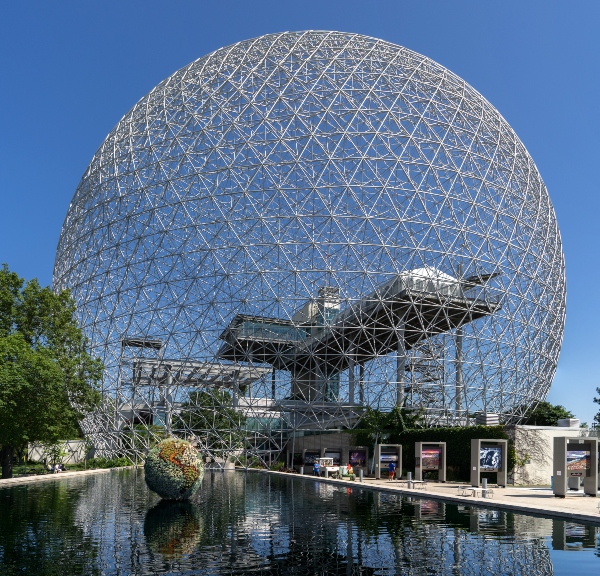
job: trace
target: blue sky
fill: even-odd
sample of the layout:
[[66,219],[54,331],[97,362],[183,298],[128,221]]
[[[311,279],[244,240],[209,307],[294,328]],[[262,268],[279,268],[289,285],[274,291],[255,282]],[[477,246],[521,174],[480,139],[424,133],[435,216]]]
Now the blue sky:
[[106,135],[132,105],[164,78],[196,58],[225,45],[270,32],[311,29],[339,30],[366,34],[400,44],[436,60],[469,82],[503,114],[531,153],[550,192],[561,230],[567,266],[567,323],[559,368],[548,400],[568,406],[580,419],[590,422],[598,407],[592,403],[595,387],[600,386],[598,336],[600,313],[595,297],[600,281],[598,246],[600,238],[598,181],[600,118],[598,103],[600,84],[600,1],[585,0],[569,3],[550,0],[456,1],[447,0],[345,1],[168,1],[140,0],[90,2],[63,0],[56,2],[5,2],[0,11],[0,261],[26,278],[38,277],[43,284],[50,284],[56,246],[65,214],[79,179]]

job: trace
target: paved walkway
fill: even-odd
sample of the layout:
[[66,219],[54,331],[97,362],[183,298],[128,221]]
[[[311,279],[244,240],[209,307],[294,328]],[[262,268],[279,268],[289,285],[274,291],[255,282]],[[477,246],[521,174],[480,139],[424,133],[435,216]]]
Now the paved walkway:
[[113,470],[120,470],[135,467],[133,466],[127,466],[129,467],[107,468],[93,469],[81,471],[72,471],[26,476],[17,477],[8,479],[0,479],[0,488],[16,485],[28,484],[38,482],[50,481],[101,473],[107,473]]
[[[555,497],[549,488],[531,488],[521,487],[493,488],[494,494],[493,498],[472,497],[458,496],[458,486],[466,484],[427,482],[426,490],[408,489],[403,480],[390,482],[386,479],[377,480],[372,478],[364,478],[362,485],[358,480],[352,481],[319,478],[309,475],[293,475],[295,478],[301,478],[310,481],[318,481],[351,486],[355,488],[365,488],[392,492],[424,498],[435,499],[440,499],[457,503],[476,505],[486,508],[495,508],[508,509],[532,514],[558,516],[571,519],[600,524],[600,515],[599,511],[600,497],[595,497],[584,496],[582,492],[572,494],[563,499]],[[280,472],[269,472],[273,474],[288,476],[292,475]]]

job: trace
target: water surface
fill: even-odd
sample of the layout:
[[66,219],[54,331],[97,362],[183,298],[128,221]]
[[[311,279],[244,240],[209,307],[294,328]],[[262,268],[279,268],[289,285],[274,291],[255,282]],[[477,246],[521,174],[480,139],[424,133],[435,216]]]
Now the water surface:
[[0,574],[64,575],[247,574],[311,576],[317,574],[362,575],[378,574],[503,575],[600,574],[600,530],[592,525],[395,495],[353,487],[341,487],[305,479],[278,477],[252,472],[207,472],[200,493],[191,503],[165,503],[146,488],[141,470],[127,470],[0,489]]

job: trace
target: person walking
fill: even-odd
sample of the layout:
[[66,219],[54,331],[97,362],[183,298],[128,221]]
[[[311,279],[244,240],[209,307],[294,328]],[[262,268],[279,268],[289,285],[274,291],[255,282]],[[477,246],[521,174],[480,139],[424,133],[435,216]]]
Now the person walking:
[[392,481],[394,478],[396,466],[394,462],[390,462],[389,465],[389,474],[388,481]]
[[313,472],[315,476],[320,476],[320,463],[317,461],[315,461],[313,467]]

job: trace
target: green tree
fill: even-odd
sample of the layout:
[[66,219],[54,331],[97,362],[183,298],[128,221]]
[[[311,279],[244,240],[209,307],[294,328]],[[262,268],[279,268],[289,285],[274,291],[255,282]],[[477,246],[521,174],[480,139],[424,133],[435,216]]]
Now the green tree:
[[[593,420],[596,427],[600,427],[600,409],[595,416]],[[596,387],[596,392],[599,396],[593,398],[593,402],[597,404],[600,404],[600,387]]]
[[550,426],[558,426],[558,419],[573,418],[573,414],[561,405],[556,405],[546,402],[540,402],[535,408],[528,411],[525,416],[521,424],[527,425]]
[[221,390],[212,392],[196,391],[189,394],[188,401],[181,406],[178,417],[195,434],[199,441],[201,452],[204,448],[212,453],[221,452],[225,453],[232,449],[242,448],[244,444],[244,435],[243,428],[246,422],[245,416],[234,409],[232,395],[225,391]]
[[355,429],[355,434],[358,434],[369,441],[374,444],[383,442],[390,441],[406,431],[424,427],[423,409],[419,410],[396,406],[388,412],[386,412],[368,407],[360,422],[359,427]]
[[41,287],[37,280],[25,281],[5,265],[0,270],[0,423],[0,456],[3,478],[11,477],[13,456],[17,449],[30,442],[56,443],[59,439],[78,433],[78,420],[99,402],[98,384],[102,376],[103,366],[99,360],[91,357],[86,350],[86,340],[75,318],[75,304],[68,291],[54,292],[48,287]]

